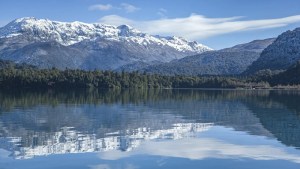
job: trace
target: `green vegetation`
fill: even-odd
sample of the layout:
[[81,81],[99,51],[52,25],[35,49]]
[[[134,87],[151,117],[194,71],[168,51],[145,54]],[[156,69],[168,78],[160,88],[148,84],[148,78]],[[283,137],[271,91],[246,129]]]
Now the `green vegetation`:
[[249,78],[241,77],[215,76],[165,76],[154,74],[149,74],[134,72],[129,73],[123,72],[101,71],[97,70],[93,71],[75,70],[65,69],[67,70],[59,70],[55,68],[49,69],[39,69],[32,66],[15,64],[7,61],[0,61],[0,88],[31,88],[35,89],[52,88],[64,89],[77,88],[97,88],[101,89],[110,88],[254,88],[270,88],[269,84],[278,85],[275,79],[279,76],[258,77],[260,78],[254,77]]
[[295,88],[299,89],[300,87],[300,61],[299,61],[294,65],[292,66],[288,69],[284,71],[282,69],[281,71],[277,70],[273,71],[269,69],[260,71],[254,76],[251,77],[252,80],[250,81],[256,82],[265,81],[269,83],[273,88]]

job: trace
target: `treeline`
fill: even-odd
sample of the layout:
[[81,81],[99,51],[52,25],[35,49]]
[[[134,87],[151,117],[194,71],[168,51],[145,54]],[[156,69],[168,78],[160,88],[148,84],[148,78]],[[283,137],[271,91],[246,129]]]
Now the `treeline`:
[[[7,61],[0,61],[0,88],[32,88],[36,89],[51,88],[60,88],[64,89],[77,88],[96,88],[100,89],[113,88],[254,88],[266,88],[270,87],[271,78],[255,78],[215,76],[167,76],[134,72],[123,72],[103,71],[97,70],[93,71],[77,70],[72,70],[68,69],[64,70],[59,70],[55,68],[49,69],[39,69],[32,66],[15,64]],[[276,83],[272,83],[272,85],[276,85]]]
[[250,78],[252,82],[258,82],[265,81],[269,83],[271,87],[277,87],[290,88],[288,87],[295,88],[300,88],[300,61],[299,61],[294,65],[292,66],[288,69],[284,71],[282,70],[263,70],[259,72],[255,75]]

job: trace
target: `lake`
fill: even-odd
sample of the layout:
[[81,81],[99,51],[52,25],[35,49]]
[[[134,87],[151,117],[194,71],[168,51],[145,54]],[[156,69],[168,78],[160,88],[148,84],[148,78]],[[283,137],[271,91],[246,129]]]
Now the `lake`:
[[247,169],[261,169],[265,168],[280,169],[300,169],[300,91],[260,90],[169,90],[134,90],[64,91],[0,91],[0,169],[41,169],[45,168],[112,169],[153,169],[157,168],[166,169],[198,168]]

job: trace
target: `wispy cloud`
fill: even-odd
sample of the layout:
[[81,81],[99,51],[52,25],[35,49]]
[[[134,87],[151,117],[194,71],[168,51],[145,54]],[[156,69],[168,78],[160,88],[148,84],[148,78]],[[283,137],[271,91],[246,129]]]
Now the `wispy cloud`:
[[162,18],[166,18],[166,15],[168,11],[165,9],[164,8],[160,8],[158,12],[156,13]]
[[133,5],[126,3],[122,3],[121,5],[122,9],[124,9],[127,13],[131,13],[139,10],[141,9]]
[[95,4],[97,5],[93,5],[89,7],[89,10],[97,10],[106,11],[111,9],[114,7],[110,4]]
[[89,7],[88,9],[92,11],[97,10],[104,11],[113,10],[111,9],[123,10],[127,13],[132,13],[137,11],[141,9],[131,4],[126,3],[122,3],[118,6],[114,6],[110,4],[96,4]]
[[155,20],[143,21],[137,21],[126,18],[116,15],[111,15],[105,16],[99,19],[100,22],[108,24],[117,25],[127,24],[137,28],[143,31],[151,34],[170,35],[182,36],[187,38],[191,40],[199,40],[205,38],[222,34],[244,31],[263,29],[268,29],[272,28],[283,27],[293,23],[300,22],[300,15],[288,16],[288,17],[268,19],[254,20],[243,20],[243,17],[215,18],[209,18],[201,15],[193,14],[188,17],[180,18],[172,18],[174,19],[163,18]]

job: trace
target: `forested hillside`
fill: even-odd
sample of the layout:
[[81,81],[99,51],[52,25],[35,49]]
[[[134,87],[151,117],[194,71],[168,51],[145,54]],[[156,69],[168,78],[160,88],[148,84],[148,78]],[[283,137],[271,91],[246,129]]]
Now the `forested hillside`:
[[278,36],[278,38],[262,52],[260,57],[245,71],[245,74],[252,74],[261,70],[267,69],[274,70],[285,70],[296,63],[300,58],[300,28],[298,28],[292,31],[288,31]]
[[141,70],[151,73],[154,73],[168,75],[223,75],[236,75],[241,73],[247,69],[252,63],[260,57],[261,52],[275,40],[274,38],[269,38],[271,39],[257,40],[248,43],[237,45],[230,48],[214,51],[205,52],[201,54],[192,56],[188,56],[184,58],[166,63],[151,65],[146,68]]
[[75,70],[68,69],[66,70],[59,70],[55,68],[49,69],[38,69],[38,68],[26,65],[20,65],[5,61],[1,61],[2,68],[0,71],[0,88],[66,88],[74,88],[245,88],[253,86],[268,87],[268,84],[264,82],[253,83],[249,83],[246,79],[234,77],[208,76],[198,77],[200,76],[165,76],[154,74],[150,74],[134,72],[129,73],[125,72],[100,71],[98,70],[93,71]]

